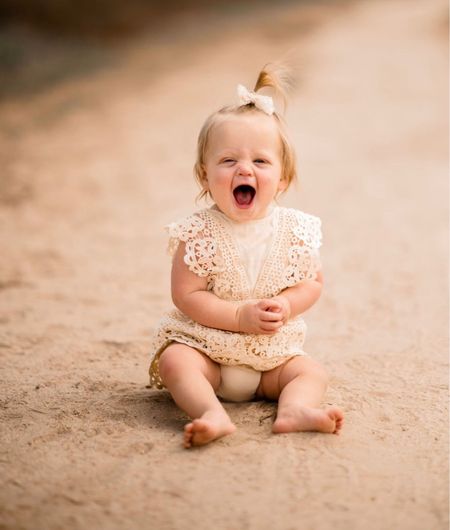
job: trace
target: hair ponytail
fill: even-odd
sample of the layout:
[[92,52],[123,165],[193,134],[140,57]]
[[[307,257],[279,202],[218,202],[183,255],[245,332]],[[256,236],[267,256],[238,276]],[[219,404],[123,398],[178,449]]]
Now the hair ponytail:
[[294,87],[294,79],[291,72],[288,67],[280,63],[267,63],[260,72],[255,85],[254,91],[257,92],[266,88],[274,89],[274,96],[278,96],[281,100],[283,104],[283,109],[286,109],[289,94],[291,93]]

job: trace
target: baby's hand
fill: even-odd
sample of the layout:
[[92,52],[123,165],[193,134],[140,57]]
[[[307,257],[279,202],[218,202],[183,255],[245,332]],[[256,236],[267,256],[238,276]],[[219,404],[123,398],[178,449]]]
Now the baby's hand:
[[255,334],[264,334],[271,335],[276,333],[283,324],[283,316],[285,312],[282,303],[274,299],[264,299],[257,302],[253,302],[245,304],[239,307],[237,311],[237,319],[240,332]]
[[268,310],[281,313],[283,325],[287,323],[291,315],[291,307],[289,301],[286,297],[281,295],[282,296],[276,296],[268,300],[271,303]]

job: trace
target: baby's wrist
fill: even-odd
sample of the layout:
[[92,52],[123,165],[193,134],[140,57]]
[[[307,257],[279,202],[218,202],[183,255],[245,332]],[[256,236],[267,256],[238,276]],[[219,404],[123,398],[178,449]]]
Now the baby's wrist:
[[276,297],[277,300],[283,305],[286,315],[286,319],[287,321],[290,317],[292,312],[291,307],[290,301],[289,301],[288,297],[285,296],[281,294]]

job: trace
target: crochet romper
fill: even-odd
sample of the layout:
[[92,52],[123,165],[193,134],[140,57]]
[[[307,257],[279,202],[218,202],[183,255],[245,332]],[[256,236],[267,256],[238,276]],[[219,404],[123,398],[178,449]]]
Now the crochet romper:
[[[214,208],[201,210],[180,221],[171,224],[167,227],[169,234],[169,254],[174,255],[180,241],[186,242],[184,261],[192,272],[207,279],[207,289],[222,299],[238,304],[265,298],[272,298],[285,289],[305,280],[315,279],[317,272],[321,267],[318,249],[321,245],[321,223],[319,218],[291,208],[275,207],[273,211],[273,229],[274,233],[254,287],[250,285],[248,274],[242,261],[237,242],[234,236],[231,223],[223,214]],[[176,342],[188,345],[205,354],[217,363],[224,365],[247,365],[259,371],[267,371],[280,365],[293,356],[304,355],[303,346],[307,326],[300,316],[293,318],[274,335],[252,334],[227,331],[204,326],[192,320],[176,308],[163,317],[155,333],[153,344],[153,356],[150,368],[150,385],[163,389],[158,367],[160,355],[170,343]]]

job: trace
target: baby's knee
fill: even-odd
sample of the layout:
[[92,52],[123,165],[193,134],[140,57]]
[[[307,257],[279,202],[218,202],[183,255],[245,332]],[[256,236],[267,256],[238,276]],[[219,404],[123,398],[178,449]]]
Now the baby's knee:
[[300,375],[306,375],[311,378],[313,378],[318,382],[322,383],[323,385],[328,386],[329,382],[329,376],[327,371],[321,364],[314,360],[310,358],[303,358],[301,357],[297,359],[300,366]]
[[159,361],[159,373],[162,380],[165,385],[169,381],[176,377],[182,372],[183,368],[183,360],[176,348],[169,346],[163,352],[160,356]]

